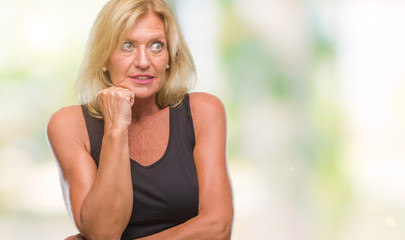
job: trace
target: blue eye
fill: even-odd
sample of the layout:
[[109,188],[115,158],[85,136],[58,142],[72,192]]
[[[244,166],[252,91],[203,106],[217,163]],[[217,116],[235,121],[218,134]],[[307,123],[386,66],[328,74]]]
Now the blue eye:
[[163,48],[163,43],[161,42],[154,42],[151,46],[151,50],[154,52],[160,52]]
[[128,51],[132,50],[134,47],[132,43],[130,42],[125,42],[122,47],[123,50]]

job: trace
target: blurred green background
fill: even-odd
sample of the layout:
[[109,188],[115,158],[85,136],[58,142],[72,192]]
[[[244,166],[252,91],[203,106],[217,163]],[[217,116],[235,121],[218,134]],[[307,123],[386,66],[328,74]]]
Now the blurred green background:
[[[356,240],[405,239],[405,38],[405,1],[316,0],[173,0],[169,2],[174,7],[197,65],[199,81],[194,91],[205,91],[217,95],[226,104],[229,130],[229,169],[233,184],[235,211],[233,239],[322,240]],[[77,104],[74,86],[90,27],[105,0],[28,0],[10,1],[0,0],[0,233],[2,239],[62,239],[76,231],[66,212],[60,190],[57,167],[47,145],[45,127],[52,113],[63,106]]]

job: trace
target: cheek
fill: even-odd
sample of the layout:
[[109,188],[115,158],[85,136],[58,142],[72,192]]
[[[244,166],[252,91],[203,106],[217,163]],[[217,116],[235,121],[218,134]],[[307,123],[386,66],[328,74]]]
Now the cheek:
[[110,58],[108,70],[109,69],[110,74],[111,82],[115,85],[119,84],[121,81],[125,80],[125,77],[131,62],[129,58],[113,56]]
[[160,59],[159,58],[158,66],[159,64],[159,69],[161,73],[161,74],[163,81],[165,77],[168,70],[167,68],[166,70],[166,67],[169,63],[169,57],[167,53],[165,56]]
[[163,84],[167,75],[167,73],[166,64],[165,64],[163,69],[161,71],[160,76],[158,82],[160,85],[164,85]]

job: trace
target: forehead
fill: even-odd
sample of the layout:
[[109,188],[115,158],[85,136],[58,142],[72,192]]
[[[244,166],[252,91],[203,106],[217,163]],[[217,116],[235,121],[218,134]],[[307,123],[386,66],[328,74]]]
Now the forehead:
[[154,13],[150,12],[138,18],[133,26],[129,28],[129,29],[127,33],[127,37],[140,37],[139,35],[145,36],[150,35],[161,35],[165,38],[165,29],[164,24],[161,18]]

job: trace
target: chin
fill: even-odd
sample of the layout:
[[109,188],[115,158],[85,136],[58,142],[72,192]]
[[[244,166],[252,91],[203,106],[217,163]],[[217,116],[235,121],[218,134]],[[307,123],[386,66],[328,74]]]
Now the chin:
[[158,92],[158,90],[154,90],[141,88],[135,88],[133,92],[134,92],[135,96],[135,98],[145,99],[150,98],[154,98]]

